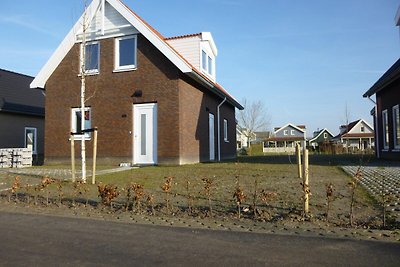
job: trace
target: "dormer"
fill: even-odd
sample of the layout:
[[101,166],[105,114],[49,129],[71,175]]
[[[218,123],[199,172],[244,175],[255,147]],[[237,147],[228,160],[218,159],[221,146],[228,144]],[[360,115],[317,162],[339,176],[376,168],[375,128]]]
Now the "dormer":
[[212,36],[210,32],[202,32],[202,33],[166,38],[166,41],[179,53],[192,65],[197,69],[201,71],[204,75],[210,79],[215,82],[216,80],[216,59],[218,52],[214,41]]

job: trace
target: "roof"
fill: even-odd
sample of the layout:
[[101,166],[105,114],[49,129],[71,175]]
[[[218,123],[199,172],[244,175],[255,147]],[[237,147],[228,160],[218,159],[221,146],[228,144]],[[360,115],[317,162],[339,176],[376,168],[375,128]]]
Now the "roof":
[[[243,106],[220,85],[210,79],[192,65],[168,43],[166,38],[143,19],[139,16],[120,0],[104,0],[107,2],[114,8],[133,26],[175,65],[178,69],[196,81],[204,85],[213,93],[225,99],[238,109],[243,109]],[[76,40],[76,33],[80,32],[83,24],[83,15],[82,15],[44,66],[39,72],[38,74],[31,84],[31,88],[44,88],[48,79],[74,44]],[[87,19],[91,22],[97,12],[95,11],[100,7],[102,0],[93,0],[91,4],[89,5],[87,13],[90,17]],[[176,37],[180,39],[184,37]]]
[[320,130],[317,135],[316,135],[308,141],[311,142],[312,142],[317,139],[323,134],[321,133],[328,132],[326,133],[330,134],[331,137],[333,137],[333,135],[327,128],[323,128],[325,129]]
[[37,116],[44,116],[44,108],[45,96],[41,90],[32,90],[29,86],[33,79],[33,77],[26,75],[2,69],[0,69],[0,112],[5,112]]
[[274,130],[275,133],[289,126],[290,126],[304,133],[306,128],[306,126],[305,125],[301,125],[295,126],[294,124],[290,123],[287,124],[281,127],[275,127]]
[[182,39],[187,38],[196,37],[201,36],[202,33],[197,33],[193,34],[189,34],[178,36],[163,38],[166,40]]
[[347,125],[341,125],[341,128],[346,128],[343,132],[332,138],[334,139],[345,138],[345,137],[349,138],[362,137],[370,137],[370,136],[374,137],[374,134],[372,133],[349,133],[356,125],[362,122],[366,125],[371,129],[373,130],[373,129],[367,122],[362,119],[360,119],[350,123]]
[[400,59],[398,59],[381,77],[368,91],[363,94],[363,97],[369,97],[385,88],[387,86],[396,80],[400,78]]

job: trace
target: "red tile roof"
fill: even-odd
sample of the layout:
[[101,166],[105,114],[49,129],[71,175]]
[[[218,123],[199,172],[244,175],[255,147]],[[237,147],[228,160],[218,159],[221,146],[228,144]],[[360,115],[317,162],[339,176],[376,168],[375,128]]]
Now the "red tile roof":
[[193,34],[188,34],[179,36],[169,37],[165,38],[165,40],[169,40],[180,39],[189,38],[199,36],[201,36],[202,33],[197,33]]
[[118,0],[121,4],[125,6],[131,13],[139,19],[153,32],[168,46],[183,60],[190,66],[195,73],[199,75],[207,81],[214,85],[221,93],[232,100],[238,104],[234,104],[237,108],[242,107],[234,97],[227,92],[227,90],[217,83],[213,81],[196,68],[185,58],[172,46],[166,41],[167,39],[160,33],[156,30],[148,23],[135,12],[128,6],[120,0]]

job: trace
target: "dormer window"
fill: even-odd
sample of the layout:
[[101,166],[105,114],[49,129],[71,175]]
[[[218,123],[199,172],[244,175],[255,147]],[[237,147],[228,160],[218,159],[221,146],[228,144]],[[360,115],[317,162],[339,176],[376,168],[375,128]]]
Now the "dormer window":
[[[100,50],[100,44],[97,42],[90,42],[85,45],[85,73],[88,74],[95,74],[99,73]],[[83,56],[81,54],[81,60]]]
[[207,74],[211,76],[214,76],[214,62],[213,58],[209,55],[203,50],[202,51],[202,62],[201,67],[202,65],[202,70]]
[[136,36],[130,36],[126,37],[116,38],[115,47],[115,70],[118,71],[137,69],[137,57],[136,53],[137,45],[137,40]]

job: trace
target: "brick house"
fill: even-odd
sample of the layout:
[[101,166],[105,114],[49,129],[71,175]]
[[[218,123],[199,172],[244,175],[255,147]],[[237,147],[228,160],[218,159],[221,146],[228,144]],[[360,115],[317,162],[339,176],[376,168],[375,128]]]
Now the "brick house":
[[44,149],[44,134],[45,96],[41,90],[31,90],[29,86],[34,77],[6,70],[0,69],[0,148],[20,148],[27,147],[28,143],[32,145],[34,163],[38,163],[42,161]]
[[382,77],[362,96],[370,98],[374,95],[376,96],[376,103],[375,108],[370,112],[374,119],[375,135],[376,141],[375,150],[376,158],[400,160],[400,58],[393,66],[382,75]]
[[[169,38],[165,38],[119,0],[93,0],[86,12],[77,22],[31,84],[31,88],[45,88],[46,94],[45,163],[67,162],[70,154],[69,132],[80,132],[81,119],[85,120],[85,128],[98,127],[98,159],[101,163],[114,164],[122,163],[145,164],[183,164],[232,158],[236,156],[236,133],[235,108],[244,109],[223,87],[216,82],[216,70],[215,59],[218,52],[211,34],[206,32]],[[82,119],[80,110],[80,79],[82,54],[85,54],[86,92],[85,113]],[[93,140],[88,132],[76,138],[85,138],[89,159]],[[83,34],[83,25],[87,25],[86,38],[86,46],[82,46]],[[76,148],[78,154],[80,147],[77,141]]]

